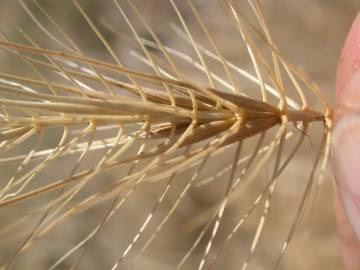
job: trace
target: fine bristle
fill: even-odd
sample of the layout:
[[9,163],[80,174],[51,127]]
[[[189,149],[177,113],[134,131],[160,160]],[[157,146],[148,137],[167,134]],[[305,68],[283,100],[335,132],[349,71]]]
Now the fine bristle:
[[[86,1],[75,0],[67,1],[83,27],[81,32],[92,37],[102,57],[93,56],[90,50],[81,49],[81,36],[73,37],[39,0],[18,0],[19,7],[39,33],[34,35],[16,24],[11,26],[17,37],[1,32],[0,48],[17,69],[2,67],[0,74],[0,165],[3,171],[0,187],[0,210],[5,212],[0,232],[7,252],[0,259],[0,269],[20,269],[38,249],[46,254],[45,246],[59,244],[59,248],[51,248],[43,265],[47,269],[83,269],[82,263],[87,257],[91,264],[93,253],[100,252],[103,244],[114,251],[102,257],[103,269],[143,269],[147,265],[152,269],[227,269],[226,258],[237,259],[237,268],[246,269],[261,246],[262,235],[271,233],[267,227],[281,175],[303,150],[306,139],[312,142],[312,166],[303,173],[303,188],[298,193],[297,206],[293,208],[279,241],[274,247],[274,257],[269,261],[268,270],[278,267],[308,208],[315,180],[323,178],[329,156],[332,124],[330,103],[318,85],[287,60],[275,43],[262,6],[259,0],[242,3],[230,0],[218,2],[217,8],[232,29],[246,63],[241,67],[227,57],[195,0],[167,1],[167,8],[173,20],[163,22],[181,46],[169,46],[134,0],[115,0],[110,3],[116,22],[109,18],[97,18],[89,13]],[[109,35],[126,48],[130,47],[126,54],[120,52],[109,39]],[[194,202],[193,195],[201,191],[214,197]],[[239,245],[243,253],[237,257],[230,250],[233,245]],[[179,233],[168,241],[170,225]],[[235,244],[235,238],[240,232],[244,240]],[[315,125],[317,134],[314,138],[310,131]],[[241,4],[248,11],[245,17]]]

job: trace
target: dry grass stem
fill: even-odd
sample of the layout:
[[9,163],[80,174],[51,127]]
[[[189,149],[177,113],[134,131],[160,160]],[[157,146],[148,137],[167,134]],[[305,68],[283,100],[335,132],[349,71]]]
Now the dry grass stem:
[[[267,224],[282,174],[300,152],[313,125],[321,127],[322,141],[314,146],[313,167],[303,175],[308,179],[280,242],[274,247],[277,251],[268,268],[278,267],[304,215],[315,179],[323,177],[329,155],[331,135],[331,108],[320,88],[287,60],[275,44],[260,1],[245,1],[249,16],[244,16],[237,1],[219,1],[219,11],[236,34],[233,42],[238,42],[247,64],[241,67],[228,58],[195,0],[179,1],[169,0],[167,4],[174,22],[169,29],[183,45],[184,50],[165,44],[136,0],[114,1],[110,3],[118,21],[114,23],[107,19],[97,19],[90,15],[86,1],[71,0],[71,8],[86,26],[82,31],[92,35],[104,57],[93,56],[81,45],[38,0],[19,0],[18,4],[31,22],[32,27],[41,33],[41,39],[17,25],[13,26],[18,38],[2,33],[0,40],[1,52],[14,62],[19,73],[2,65],[0,73],[0,165],[3,171],[0,186],[0,211],[20,211],[8,221],[2,216],[1,237],[9,248],[6,256],[1,256],[1,269],[20,269],[34,252],[49,244],[52,234],[67,239],[67,228],[82,218],[89,220],[68,243],[61,241],[61,247],[48,258],[46,268],[51,269],[82,269],[84,259],[92,254],[103,241],[116,247],[102,259],[104,269],[126,269],[130,265],[140,270],[153,260],[162,269],[216,269],[228,265],[220,258],[235,255],[228,251],[239,241],[238,234],[246,238],[241,244],[242,255],[238,259],[242,270],[250,267],[254,256],[264,243],[262,239],[267,232]],[[201,210],[191,198],[199,189],[206,193],[214,186],[211,204]],[[169,234],[169,222],[185,237],[177,243],[164,244]],[[108,37],[108,31],[125,46],[131,46],[125,57]],[[121,241],[115,237],[112,244],[112,234],[121,234]],[[123,34],[117,27],[121,21],[121,29],[129,28]],[[238,213],[231,218],[235,208]]]

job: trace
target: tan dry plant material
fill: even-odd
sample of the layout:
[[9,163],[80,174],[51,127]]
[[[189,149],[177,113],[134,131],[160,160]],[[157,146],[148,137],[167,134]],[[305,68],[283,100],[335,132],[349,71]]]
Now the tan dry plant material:
[[[8,248],[6,256],[2,256],[1,269],[13,269],[39,252],[47,254],[47,269],[99,269],[91,263],[93,252],[101,253],[101,243],[112,246],[110,254],[99,255],[104,269],[188,269],[214,269],[230,267],[224,260],[235,256],[238,270],[250,267],[263,236],[279,177],[303,147],[310,128],[315,125],[322,129],[322,138],[314,146],[313,167],[304,172],[304,188],[281,241],[274,245],[275,255],[267,268],[272,269],[278,266],[298,228],[308,204],[314,181],[323,177],[328,158],[331,135],[331,108],[320,88],[282,55],[273,40],[260,1],[250,0],[243,4],[251,15],[245,16],[238,1],[218,1],[218,8],[233,29],[247,65],[242,68],[226,57],[199,9],[196,1],[166,1],[175,23],[164,22],[183,45],[184,51],[164,44],[137,3],[130,0],[109,2],[118,20],[116,25],[105,18],[95,18],[87,13],[86,1],[65,1],[87,26],[81,31],[96,36],[99,48],[108,54],[103,59],[90,55],[77,44],[77,37],[73,38],[38,0],[18,0],[24,15],[30,18],[32,27],[40,31],[40,39],[15,24],[18,40],[2,32],[0,42],[2,51],[20,67],[18,72],[3,67],[0,72],[0,162],[2,169],[0,196],[0,210],[18,213],[1,223],[1,237]],[[198,188],[213,197],[212,203],[201,208],[193,199]],[[133,49],[124,57],[109,41],[104,31]],[[194,22],[190,26],[183,14],[184,7]],[[233,246],[241,246],[241,254],[235,255],[230,251]],[[117,24],[128,28],[127,35],[118,30]],[[309,97],[318,99],[313,110]]]

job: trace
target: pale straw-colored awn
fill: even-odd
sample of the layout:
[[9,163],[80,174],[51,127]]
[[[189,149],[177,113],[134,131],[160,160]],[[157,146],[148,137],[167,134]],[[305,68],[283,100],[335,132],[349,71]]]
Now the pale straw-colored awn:
[[[315,179],[321,179],[328,160],[331,134],[331,109],[320,88],[295,67],[287,62],[274,43],[258,0],[247,0],[247,9],[253,20],[246,20],[236,0],[218,1],[220,11],[224,13],[241,40],[238,47],[247,53],[248,69],[241,68],[225,57],[195,4],[192,0],[180,1],[168,0],[169,9],[178,25],[171,27],[188,50],[183,51],[165,45],[134,2],[130,0],[110,2],[130,32],[124,36],[107,19],[96,20],[89,16],[81,1],[73,0],[67,3],[82,16],[88,27],[81,31],[94,33],[108,54],[106,60],[101,60],[84,52],[37,0],[18,0],[19,4],[43,38],[39,40],[14,24],[22,41],[13,41],[6,33],[1,33],[0,46],[4,53],[22,65],[21,73],[0,71],[0,163],[2,167],[0,198],[0,210],[22,213],[1,222],[1,238],[10,247],[0,269],[11,269],[28,253],[34,252],[43,238],[50,237],[44,246],[63,245],[63,238],[69,240],[70,246],[59,248],[57,254],[48,255],[49,269],[85,269],[80,266],[85,257],[90,256],[94,240],[104,234],[108,242],[117,234],[125,234],[125,239],[120,244],[114,240],[114,253],[103,269],[127,269],[131,264],[134,269],[142,269],[153,260],[154,269],[211,269],[216,267],[219,259],[230,255],[228,245],[242,245],[244,253],[240,256],[237,269],[247,269],[262,237],[278,177],[297,154],[306,137],[310,123],[317,122],[324,130],[311,168],[305,171],[306,186],[273,264],[269,268],[277,267],[299,225]],[[178,210],[192,207],[188,195],[193,188],[214,185],[219,192],[215,194],[217,203],[191,216],[198,216],[184,222],[177,218],[172,221]],[[166,230],[168,221],[189,224],[180,234],[190,233],[193,242],[172,243],[173,252],[160,249],[169,234]],[[140,68],[130,68],[125,57],[121,57],[103,34],[104,29],[121,39],[121,44],[131,44],[130,58]],[[66,224],[79,217],[87,217],[90,226],[77,229],[77,236],[66,235]],[[242,197],[251,202],[238,209],[239,214],[229,227],[225,212]],[[230,243],[257,211],[256,222],[246,231],[247,242]],[[110,223],[125,216],[121,214],[128,205],[132,205],[133,216],[125,215],[133,219],[114,227]],[[197,25],[197,35],[188,23],[178,5],[185,6]],[[323,109],[312,110],[308,102],[308,95],[317,98]],[[245,196],[259,178],[261,188]],[[192,73],[204,75],[207,81],[198,81]],[[40,44],[46,38],[55,50]],[[206,42],[202,45],[196,37],[200,32]],[[288,141],[293,142],[285,158],[284,153]],[[148,252],[164,254],[154,260]],[[52,232],[60,228],[64,230],[51,238]],[[231,159],[230,163],[221,162],[225,156]],[[139,33],[134,20],[143,28]]]

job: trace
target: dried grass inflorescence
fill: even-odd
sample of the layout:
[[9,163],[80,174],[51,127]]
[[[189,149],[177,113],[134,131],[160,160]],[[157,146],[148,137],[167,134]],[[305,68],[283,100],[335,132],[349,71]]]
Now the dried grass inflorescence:
[[[192,269],[212,269],[221,257],[230,256],[226,248],[254,212],[259,211],[253,232],[248,234],[248,251],[241,260],[242,269],[247,268],[261,238],[278,177],[301,148],[308,131],[309,123],[318,122],[324,129],[316,156],[293,220],[271,268],[278,265],[300,223],[315,177],[321,177],[328,160],[331,124],[331,109],[319,87],[285,59],[274,43],[259,1],[247,1],[254,23],[242,15],[237,1],[219,1],[219,10],[224,13],[242,41],[239,45],[247,55],[250,67],[246,70],[226,59],[193,0],[183,2],[197,24],[198,30],[204,37],[206,44],[200,44],[175,1],[169,0],[169,10],[177,16],[178,24],[173,30],[193,51],[193,55],[167,46],[161,40],[133,1],[113,1],[113,7],[129,28],[132,35],[123,36],[106,20],[101,20],[101,25],[88,14],[81,1],[72,0],[73,7],[89,26],[84,31],[93,32],[110,58],[103,61],[84,52],[37,0],[26,1],[18,0],[20,5],[44,37],[52,43],[54,48],[46,48],[22,29],[14,25],[23,41],[13,41],[2,32],[0,46],[7,55],[29,70],[22,74],[1,71],[0,76],[0,137],[1,165],[6,167],[0,191],[0,208],[21,212],[23,216],[2,226],[1,232],[9,246],[15,247],[2,262],[2,269],[10,269],[27,253],[36,250],[36,245],[70,220],[89,212],[93,214],[89,227],[83,228],[69,248],[50,259],[49,270],[61,267],[77,268],[101,233],[111,238],[114,233],[105,229],[113,219],[121,218],[123,209],[146,196],[151,197],[147,209],[139,211],[136,223],[107,263],[111,269],[123,269],[125,264],[144,265],[150,260],[147,254],[158,239],[166,240],[165,226],[184,203],[189,193],[195,186],[216,185],[221,192],[216,201],[208,210],[187,221],[187,228],[193,243],[164,251],[156,262],[179,269],[190,263]],[[242,214],[229,230],[219,235],[227,208],[242,197],[256,179],[266,179],[247,207],[238,212]],[[131,58],[141,64],[139,70],[129,67],[107,40],[99,27],[106,29],[132,47]],[[230,163],[219,167],[214,175],[205,175],[209,165],[215,166],[224,154],[231,157]],[[311,109],[308,100],[309,95],[317,98],[321,109]],[[187,73],[187,68],[207,78],[205,82],[200,82]],[[290,152],[284,158],[284,150],[288,140],[293,140]],[[144,31],[138,32],[133,20],[142,25]],[[264,167],[272,170],[264,177]],[[252,91],[243,91],[250,86]],[[148,195],[144,190],[152,190]]]

